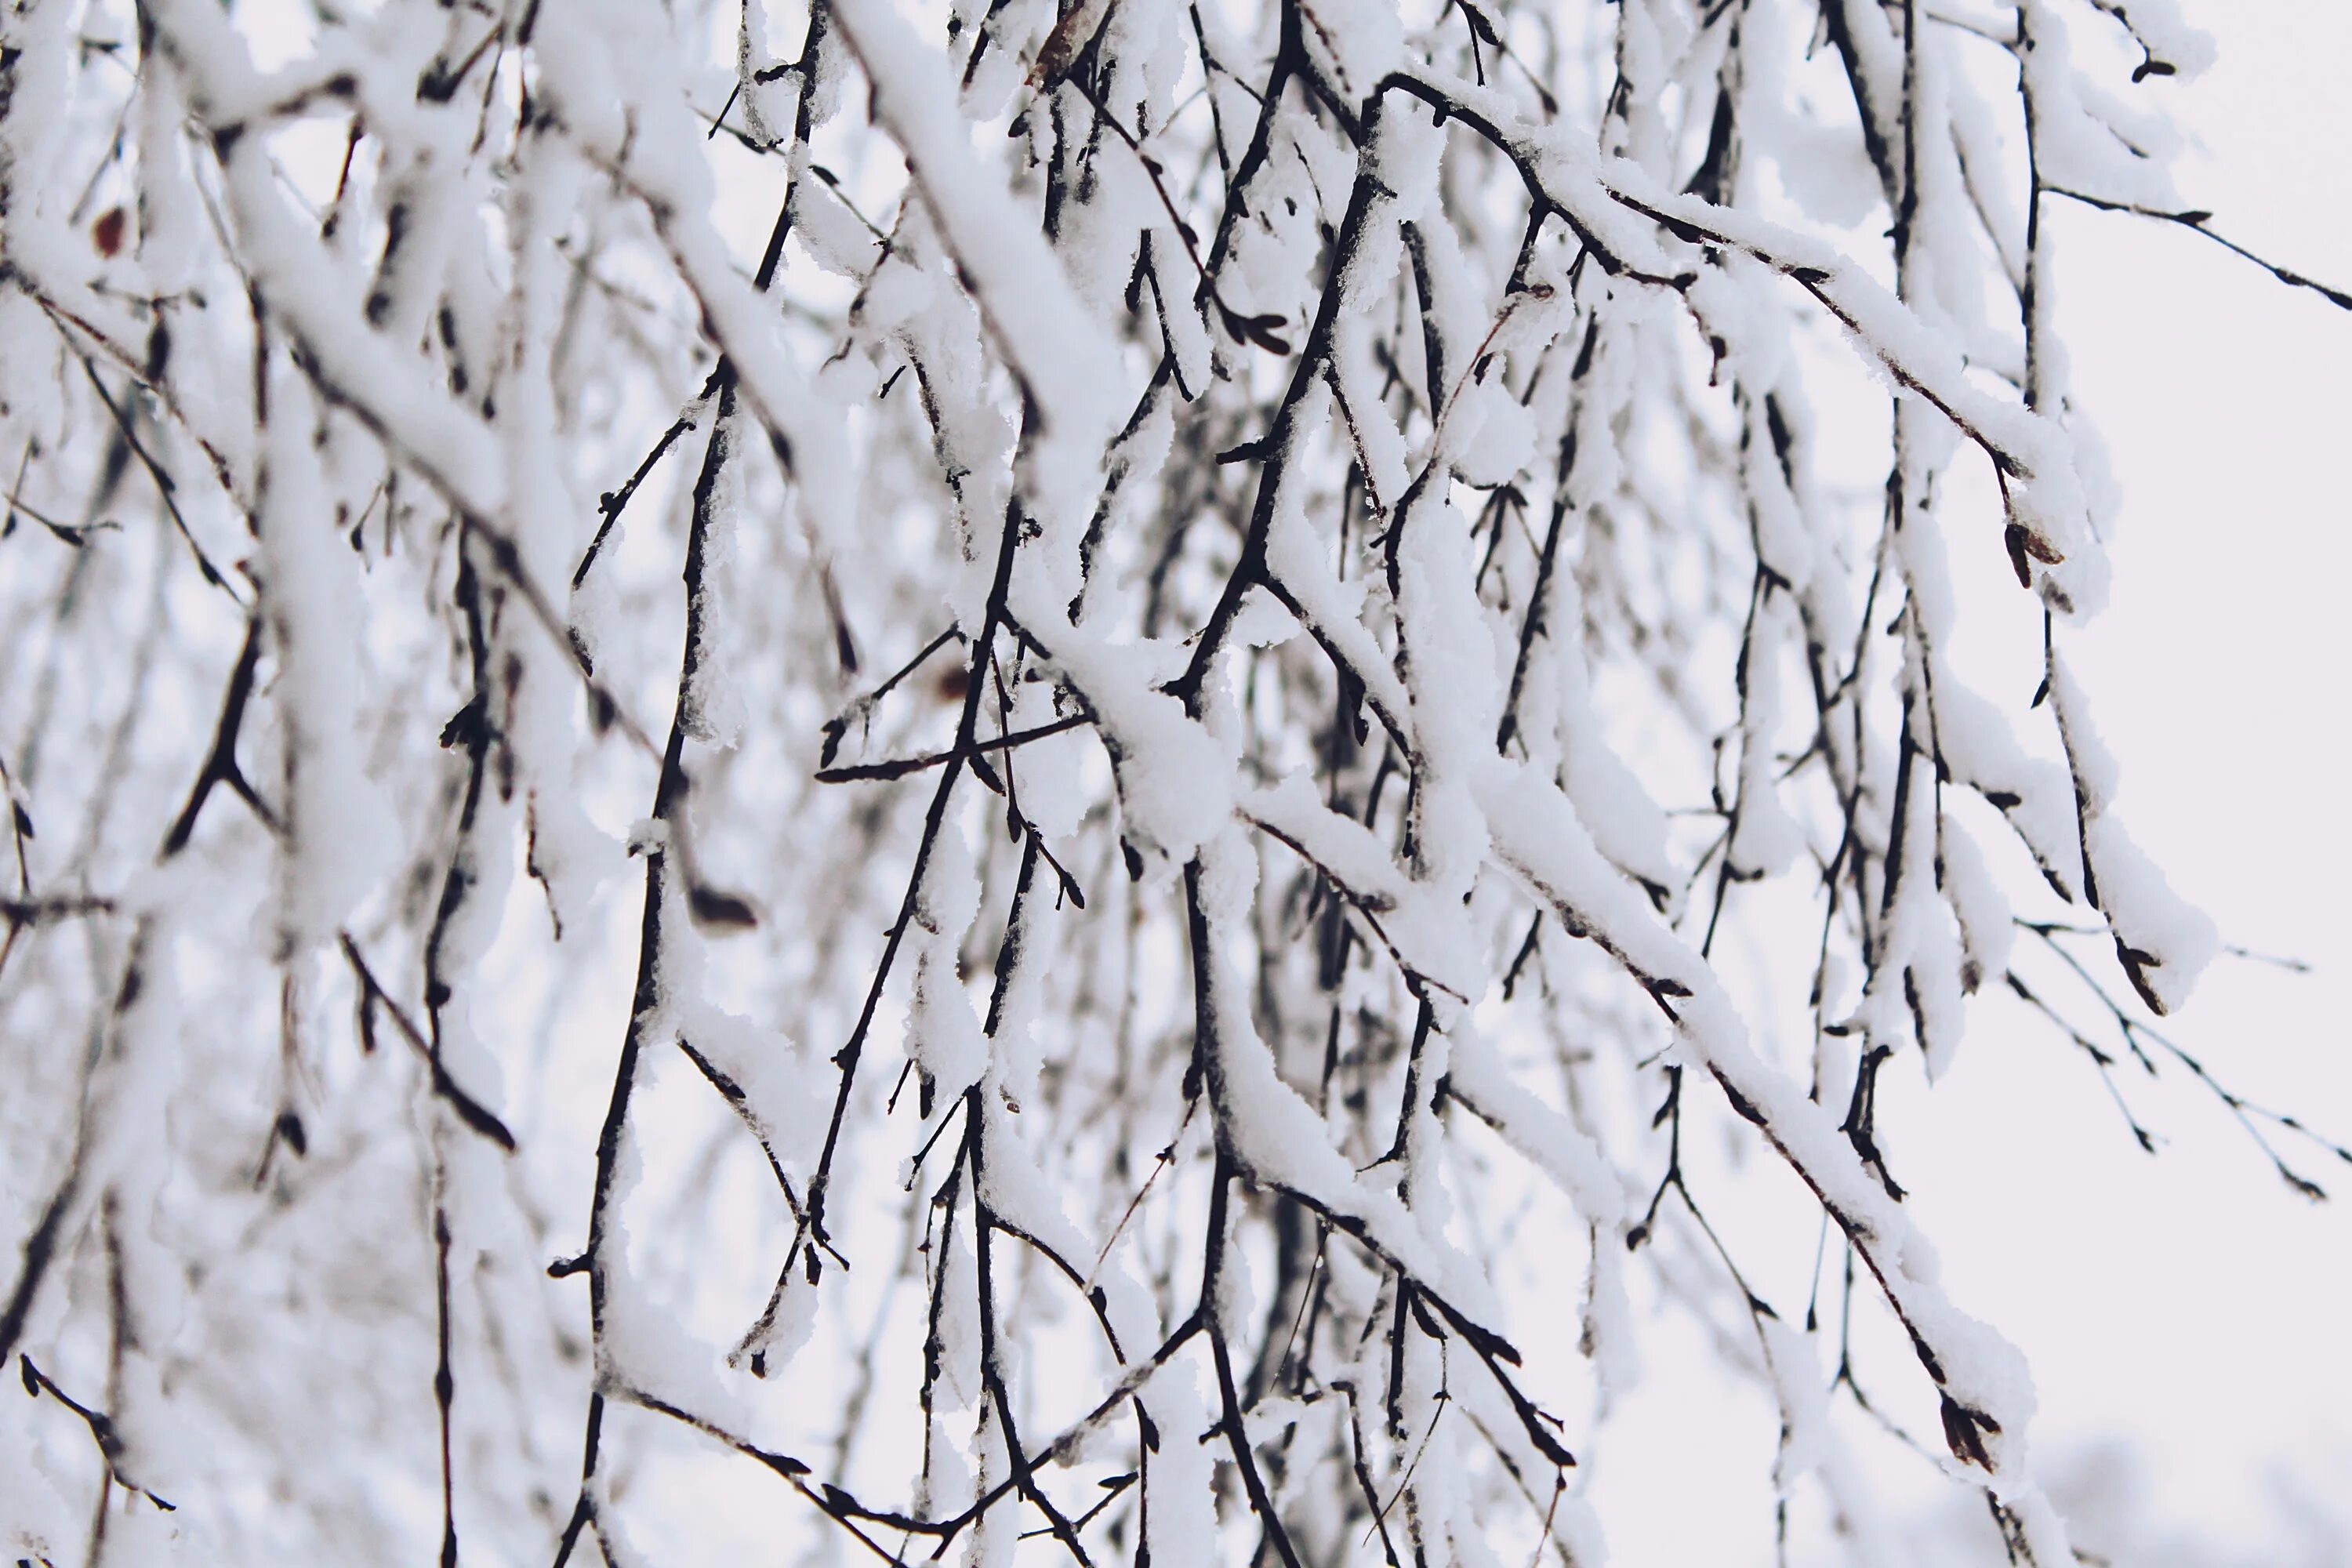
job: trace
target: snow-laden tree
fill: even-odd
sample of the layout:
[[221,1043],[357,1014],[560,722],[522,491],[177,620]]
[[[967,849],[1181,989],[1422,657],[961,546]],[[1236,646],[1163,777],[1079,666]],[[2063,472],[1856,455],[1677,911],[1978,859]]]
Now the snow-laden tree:
[[0,58],[0,756],[13,808],[0,959],[0,1344],[28,1394],[0,1424],[0,1554],[21,1561],[695,1563],[747,1518],[779,1560],[1599,1563],[1605,1549],[1576,1461],[1605,1447],[1656,1309],[1687,1316],[1779,1412],[1779,1527],[1895,1563],[1857,1449],[1906,1436],[1981,1495],[2016,1562],[2069,1563],[2066,1526],[2036,1483],[2021,1359],[1944,1289],[1874,1110],[1882,1077],[1944,1071],[1989,993],[2126,1099],[2143,1068],[2201,1083],[2299,1186],[2302,1129],[2214,1080],[2160,1026],[2219,944],[2129,838],[2067,638],[2102,603],[2116,508],[2053,331],[2052,207],[2085,204],[2225,238],[2172,189],[2158,87],[2210,52],[2166,0],[1414,0],[756,5],[752,0],[5,1]]

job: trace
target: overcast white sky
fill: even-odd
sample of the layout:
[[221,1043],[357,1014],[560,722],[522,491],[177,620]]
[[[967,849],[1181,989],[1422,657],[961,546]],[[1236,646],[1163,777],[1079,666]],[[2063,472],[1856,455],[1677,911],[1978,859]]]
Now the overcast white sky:
[[[2221,961],[2180,1018],[2177,1037],[2246,1092],[2352,1135],[2347,950],[2352,943],[2352,835],[2345,803],[2347,583],[2352,577],[2344,468],[2352,450],[2352,317],[2179,229],[2076,210],[2061,214],[2063,305],[2078,392],[2105,433],[2127,498],[2113,607],[2072,646],[2126,780],[2118,806],[2140,841],[2234,942],[2312,960],[2308,977]],[[2144,1447],[2160,1509],[2226,1538],[2255,1526],[2266,1466],[2291,1463],[2342,1500],[2352,1468],[2352,1167],[2317,1156],[2300,1164],[2338,1194],[2323,1206],[2294,1198],[2213,1103],[2176,1073],[2135,1101],[2171,1142],[2156,1161],[2133,1149],[2087,1070],[2012,1071],[2064,1048],[2011,1011],[1985,1009],[1934,1110],[1902,1133],[1926,1226],[1941,1241],[1955,1293],[2021,1342],[2037,1372],[2048,1447],[2119,1428]],[[2320,0],[2185,0],[2183,10],[2218,38],[2221,63],[2172,96],[2205,151],[2182,170],[2182,193],[2223,232],[2275,260],[2345,284],[2352,275],[2352,110],[2343,69],[2352,52],[2352,7]],[[2047,1098],[2017,1099],[2024,1082],[2052,1086]]]
[[[2311,293],[2290,290],[2187,232],[2084,212],[2063,219],[2064,301],[2081,393],[2106,431],[2128,496],[2114,607],[2084,640],[2083,668],[2127,771],[2122,808],[2143,842],[2235,942],[2309,958],[2310,977],[2224,962],[2181,1019],[2180,1037],[2251,1091],[2300,1109],[2343,1137],[2352,1127],[2347,951],[2352,944],[2352,832],[2345,815],[2347,538],[2344,464],[2352,452],[2352,319]],[[2018,1105],[2014,1233],[1951,1265],[1986,1272],[1987,1299],[2033,1351],[2054,1427],[2121,1420],[2161,1455],[2168,1492],[2184,1506],[2226,1502],[2240,1477],[2198,1473],[2200,1454],[2243,1456],[2332,1436],[2336,1476],[2352,1458],[2352,1351],[2345,1339],[2352,1233],[2352,1168],[2304,1162],[2340,1199],[2315,1208],[2291,1195],[2210,1107],[2179,1085],[2154,1101],[2175,1142],[2153,1163],[2113,1139],[2094,1161],[2044,1108]],[[2352,115],[2342,65],[2352,54],[2352,7],[2307,0],[2211,0],[2188,8],[2221,41],[2221,64],[2179,96],[2211,155],[2184,172],[2184,195],[2216,213],[2215,226],[2274,258],[2337,279],[2352,268]]]
[[[2117,808],[2138,840],[2234,943],[2311,960],[2308,976],[2224,959],[2210,971],[2172,1035],[2241,1092],[2352,1138],[2352,1029],[2347,1029],[2352,830],[2344,796],[2351,567],[2344,472],[2352,443],[2352,317],[2184,230],[2055,204],[2063,318],[2078,395],[2104,432],[2126,497],[2112,608],[2065,643],[2125,774]],[[2137,1452],[2150,1536],[2193,1531],[2244,1563],[2281,1563],[2279,1479],[2290,1476],[2352,1530],[2352,1166],[2302,1148],[2295,1163],[2338,1195],[2316,1206],[2293,1194],[2217,1102],[2177,1069],[2157,1083],[2122,1081],[2141,1120],[2168,1142],[2154,1160],[2134,1145],[2094,1072],[2044,1023],[1998,998],[1979,1005],[1956,1068],[1930,1092],[1914,1069],[1882,1079],[1881,1124],[1956,1300],[1997,1325],[2029,1354],[2042,1402],[2036,1449],[2059,1475],[2097,1442],[2122,1437]],[[2217,37],[2220,64],[2168,95],[2200,149],[2180,170],[2181,193],[2221,232],[2283,264],[2352,287],[2351,6],[2321,0],[2183,0],[2182,10]],[[1620,1564],[1769,1562],[1769,1493],[1754,1446],[1771,1433],[1765,1407],[1694,1423],[1671,1328],[1649,1350],[1653,1385],[1612,1429],[1593,1479]],[[1928,1467],[1898,1453],[1883,1469],[1889,1485],[1928,1500],[1939,1487]],[[1998,555],[1954,542],[1956,571],[2000,573]]]

